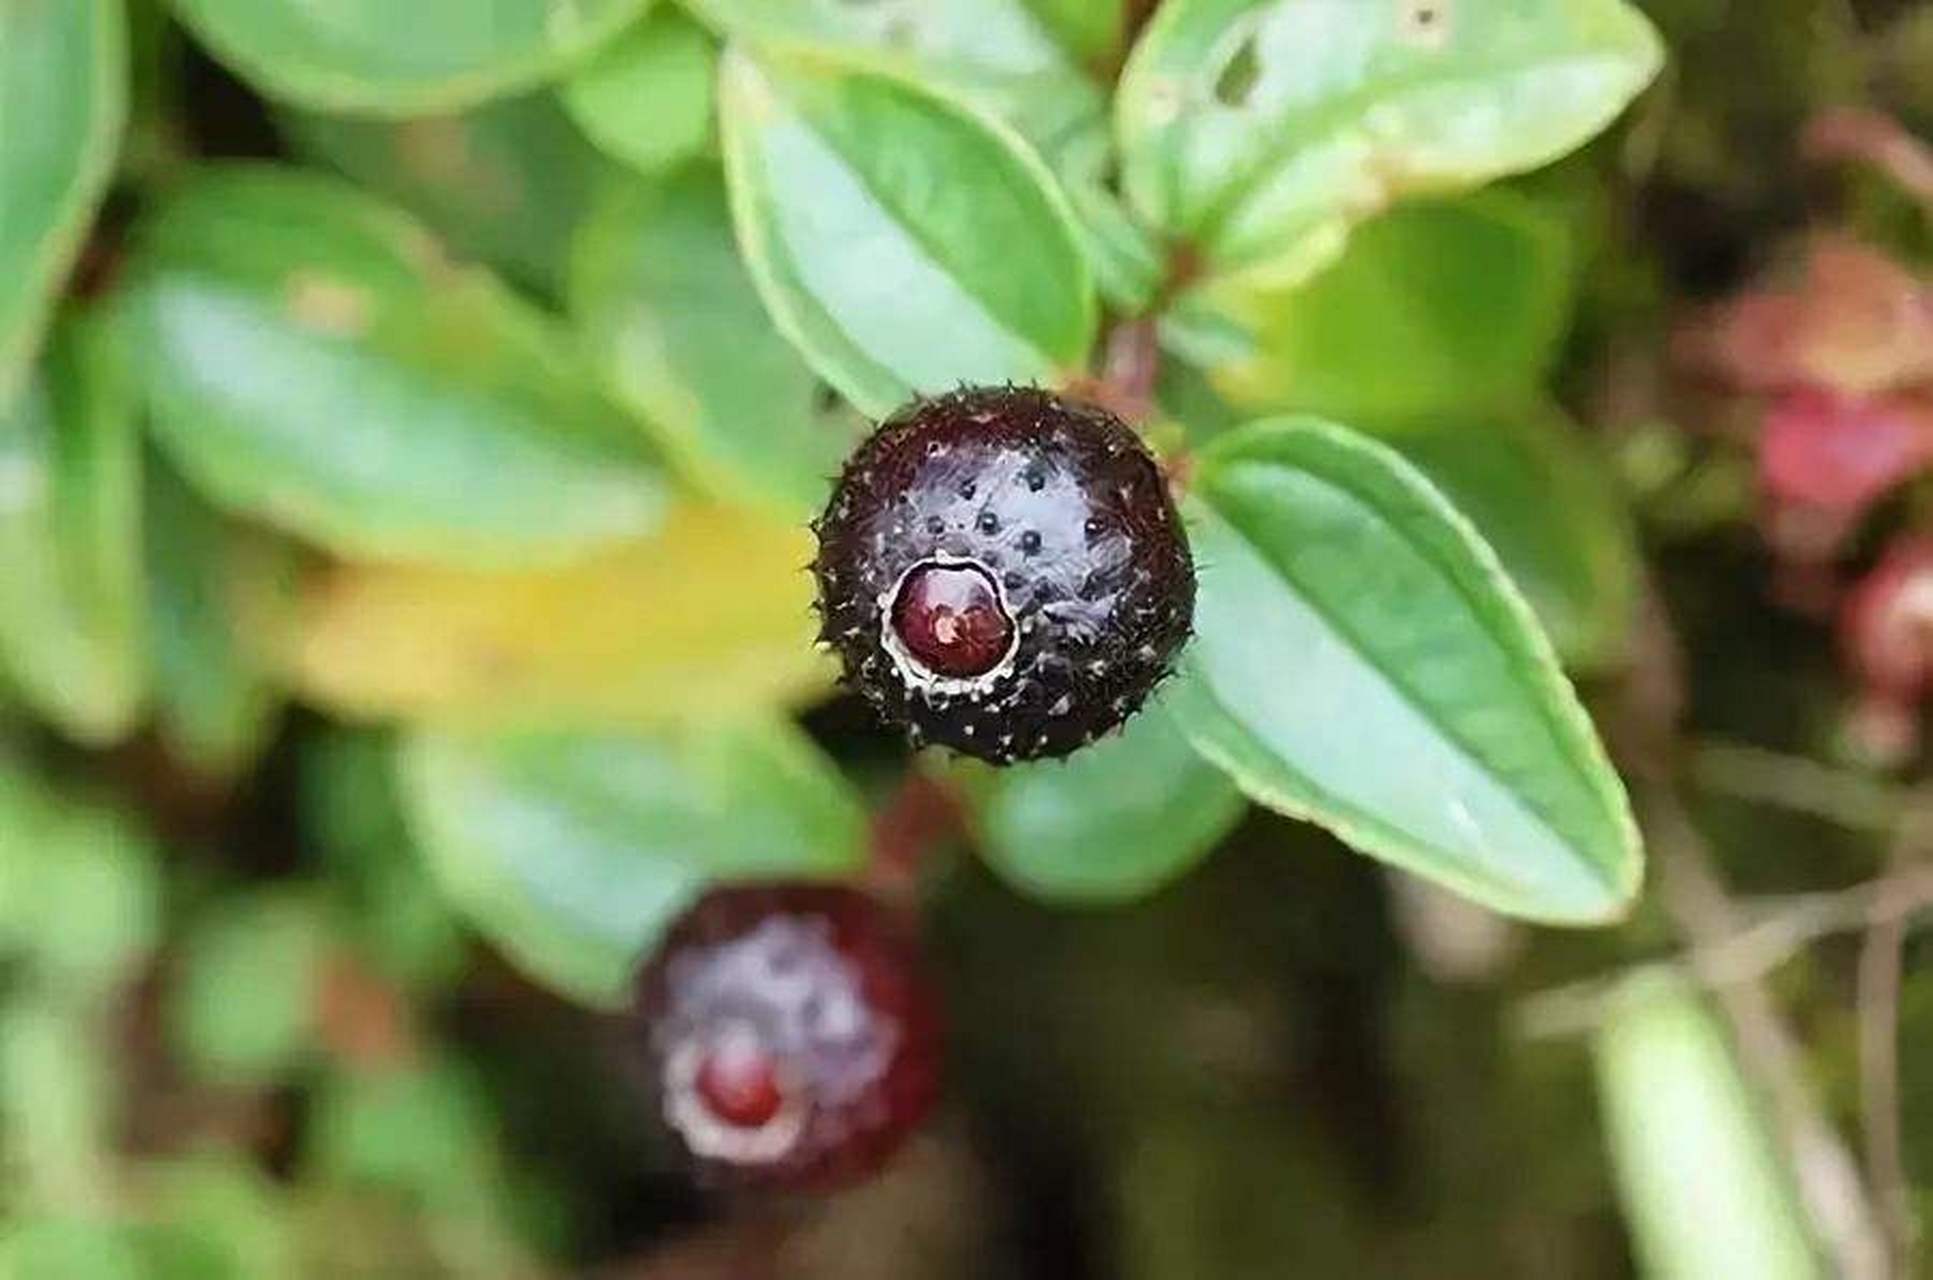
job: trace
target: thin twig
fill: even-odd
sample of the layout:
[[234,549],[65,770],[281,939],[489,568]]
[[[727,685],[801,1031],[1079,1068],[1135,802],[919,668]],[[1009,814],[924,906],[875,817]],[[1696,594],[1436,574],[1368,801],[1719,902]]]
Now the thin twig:
[[[1886,1237],[1852,1154],[1825,1116],[1809,1082],[1801,1050],[1762,983],[1697,966],[1698,976],[1710,987],[1733,1032],[1743,1069],[1768,1101],[1806,1209],[1836,1274],[1846,1280],[1881,1280],[1892,1275]],[[1661,864],[1661,886],[1665,905],[1684,933],[1698,944],[1694,955],[1741,931],[1741,912],[1726,894],[1707,845],[1672,790],[1655,786],[1646,789],[1647,828]]]
[[1862,1120],[1867,1176],[1892,1252],[1892,1260],[1897,1274],[1911,1274],[1916,1241],[1909,1180],[1905,1171],[1900,1128],[1899,1019],[1904,944],[1912,916],[1920,904],[1902,890],[1916,874],[1925,876],[1930,810],[1924,797],[1900,822],[1891,859],[1893,892],[1874,899],[1858,963],[1858,1029]]
[[[1759,980],[1820,939],[1868,928],[1884,912],[1909,928],[1917,915],[1933,910],[1933,870],[1922,866],[1834,892],[1780,897],[1761,904],[1748,899],[1734,901],[1741,919],[1750,921],[1736,932],[1643,968],[1664,967],[1729,983]],[[1525,998],[1515,1019],[1521,1034],[1531,1038],[1563,1037],[1595,1030],[1633,973],[1624,972],[1552,988]]]
[[1885,1280],[1892,1275],[1886,1235],[1864,1185],[1859,1165],[1815,1097],[1800,1047],[1759,977],[1726,967],[1726,945],[1751,927],[1747,912],[1728,895],[1706,841],[1684,806],[1678,787],[1684,683],[1682,648],[1656,590],[1643,599],[1643,621],[1632,647],[1633,668],[1625,687],[1622,712],[1612,723],[1614,745],[1631,785],[1641,825],[1653,855],[1662,904],[1690,948],[1687,958],[1695,975],[1709,987],[1731,1031],[1742,1072],[1768,1104],[1775,1134],[1794,1172],[1803,1207],[1834,1274],[1845,1280]]
[[1084,388],[1087,394],[1127,422],[1138,425],[1145,424],[1154,412],[1156,385],[1160,374],[1161,350],[1155,323],[1150,317],[1122,320],[1110,330],[1106,339],[1101,373]]
[[1692,780],[1702,789],[1815,817],[1852,830],[1895,832],[1906,806],[1901,789],[1859,773],[1747,745],[1710,741],[1694,746],[1689,760]]
[[1899,1097],[1898,1026],[1905,919],[1897,914],[1875,919],[1862,944],[1858,969],[1858,1025],[1862,1123],[1868,1181],[1891,1248],[1896,1274],[1907,1274],[1907,1260],[1912,1248],[1910,1197],[1901,1148]]
[[1884,173],[1897,186],[1933,213],[1933,150],[1889,115],[1868,109],[1845,107],[1827,110],[1812,120],[1805,130],[1804,147],[1807,157],[1816,161],[1852,161],[1866,163]]

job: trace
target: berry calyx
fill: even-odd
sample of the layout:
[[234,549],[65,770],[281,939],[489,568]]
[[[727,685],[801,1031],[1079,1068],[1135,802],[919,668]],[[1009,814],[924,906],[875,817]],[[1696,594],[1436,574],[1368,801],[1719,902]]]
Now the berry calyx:
[[711,891],[670,929],[640,980],[639,1006],[649,1029],[649,1047],[666,1122],[708,1180],[743,1186],[820,1188],[856,1180],[876,1170],[924,1118],[938,1095],[938,1018],[910,941],[878,904],[855,890],[831,885],[732,886]]
[[719,1123],[742,1129],[759,1129],[771,1123],[786,1106],[786,1088],[777,1063],[751,1027],[737,1026],[701,1055],[691,1084],[696,1099]]
[[889,639],[896,642],[905,656],[931,676],[970,678],[987,675],[1009,656],[1018,632],[992,576],[978,564],[930,561],[917,564],[902,577],[890,610]]
[[905,726],[915,743],[934,742],[997,764],[1066,754],[1122,724],[1169,671],[1190,630],[1197,583],[1186,537],[1159,468],[1137,435],[1110,412],[1034,388],[973,388],[912,404],[886,420],[850,459],[819,522],[816,573],[823,640],[839,653],[847,681],[888,720]]

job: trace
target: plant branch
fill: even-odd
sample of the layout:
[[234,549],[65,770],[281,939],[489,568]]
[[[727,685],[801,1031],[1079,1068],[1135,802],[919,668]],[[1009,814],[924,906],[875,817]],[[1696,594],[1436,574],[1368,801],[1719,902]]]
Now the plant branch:
[[1821,112],[1806,128],[1803,145],[1807,157],[1816,161],[1853,161],[1868,164],[1886,175],[1893,183],[1933,214],[1933,150],[1889,115],[1868,109],[1844,107]]
[[[1921,866],[1833,892],[1782,897],[1761,903],[1748,899],[1735,902],[1744,925],[1735,932],[1642,968],[1666,967],[1728,984],[1761,979],[1809,946],[1825,938],[1870,928],[1877,919],[1892,919],[1909,929],[1917,916],[1933,910],[1933,869]],[[1527,1038],[1561,1037],[1590,1031],[1602,1022],[1607,1006],[1636,970],[1625,970],[1617,974],[1552,988],[1528,997],[1518,1009],[1517,1024]]]
[[1902,789],[1861,774],[1793,756],[1744,745],[1710,741],[1693,747],[1689,762],[1691,778],[1701,789],[1818,818],[1852,830],[1888,833],[1897,830],[1907,803]]
[[934,850],[966,835],[966,803],[951,782],[928,772],[915,761],[871,818],[869,861],[864,878],[869,890],[886,902],[910,903]]
[[[1757,972],[1728,958],[1735,940],[1752,925],[1747,913],[1727,892],[1708,844],[1683,804],[1677,776],[1682,754],[1679,733],[1685,683],[1681,646],[1655,590],[1644,599],[1644,617],[1633,647],[1633,666],[1613,735],[1657,869],[1661,903],[1688,944],[1687,966],[1711,992],[1731,1031],[1743,1073],[1768,1104],[1778,1140],[1795,1175],[1802,1204],[1834,1273],[1846,1280],[1884,1280],[1892,1274],[1886,1234],[1851,1151],[1826,1116],[1810,1084],[1801,1050]],[[1920,890],[1933,898],[1933,883]]]
[[[1801,1198],[1836,1274],[1848,1280],[1879,1280],[1892,1274],[1885,1234],[1850,1151],[1825,1116],[1808,1081],[1801,1050],[1760,980],[1694,963],[1693,970],[1712,991],[1733,1032],[1743,1068],[1767,1100],[1798,1183]],[[1719,941],[1739,932],[1744,922],[1739,907],[1728,897],[1705,842],[1671,789],[1647,787],[1648,826],[1660,856],[1662,900],[1682,931],[1697,944],[1694,955],[1709,954]]]
[[1896,1274],[1910,1274],[1916,1245],[1909,1179],[1905,1171],[1900,1128],[1899,1019],[1904,945],[1911,918],[1926,903],[1904,890],[1927,872],[1925,856],[1933,808],[1924,794],[1900,822],[1891,860],[1893,891],[1874,898],[1858,962],[1858,1026],[1862,1124],[1867,1174],[1891,1250],[1891,1258]]

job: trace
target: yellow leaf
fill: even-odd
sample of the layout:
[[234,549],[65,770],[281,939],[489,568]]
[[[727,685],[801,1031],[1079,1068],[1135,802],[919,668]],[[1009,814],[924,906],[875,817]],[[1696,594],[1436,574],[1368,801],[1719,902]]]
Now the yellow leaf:
[[476,572],[417,566],[335,562],[305,581],[288,611],[269,628],[276,664],[304,697],[351,719],[401,718],[484,725],[634,725],[723,716],[809,700],[829,687],[832,670],[814,646],[809,533],[736,508],[685,505],[658,534],[557,571]]

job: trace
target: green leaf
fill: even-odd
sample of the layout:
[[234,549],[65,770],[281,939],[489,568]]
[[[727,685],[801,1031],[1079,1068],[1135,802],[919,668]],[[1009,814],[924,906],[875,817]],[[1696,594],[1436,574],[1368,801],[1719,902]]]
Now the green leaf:
[[1195,753],[1164,706],[1156,702],[1122,730],[1061,762],[1042,762],[998,771],[978,806],[977,831],[985,857],[1002,876],[1024,892],[1044,900],[1069,903],[1112,903],[1144,896],[1175,880],[1216,845],[1245,811],[1246,800],[1228,777]]
[[1149,24],[1122,77],[1116,116],[1126,191],[1148,221],[1196,248],[1211,275],[1247,274],[1290,282],[1334,256],[1352,225],[1410,193],[1458,190],[1538,166],[1569,152],[1603,129],[1660,68],[1662,48],[1648,21],[1622,0],[1308,0],[1170,0]]
[[528,734],[493,738],[421,732],[405,742],[400,759],[405,806],[414,831],[445,894],[514,959],[541,979],[585,1001],[616,1005],[628,996],[632,973],[665,925],[715,877],[830,876],[851,869],[864,852],[864,817],[856,798],[831,764],[789,723],[702,727],[654,736]]
[[344,908],[345,932],[354,937],[359,955],[396,983],[435,988],[460,978],[467,958],[466,940],[456,918],[435,886],[407,828],[394,766],[394,746],[386,734],[332,731],[309,743],[302,757],[301,810],[303,826],[323,855],[331,889]]
[[1078,242],[1102,296],[1119,312],[1138,315],[1154,309],[1171,269],[1161,244],[1131,213],[1113,187],[1114,158],[1108,136],[1104,132],[1081,135],[1062,146],[1054,155],[1054,168],[1070,206]]
[[551,79],[579,57],[617,34],[644,11],[648,0],[411,0],[407,5],[366,0],[317,6],[309,0],[174,0],[175,14],[217,55],[254,84],[267,97],[329,111],[390,116],[418,115],[457,110]]
[[277,117],[294,150],[304,158],[319,161],[416,216],[457,251],[491,265],[516,282],[551,297],[562,292],[569,242],[611,166],[584,138],[550,93],[540,93],[489,103],[468,112],[389,122],[289,111]]
[[1292,290],[1218,292],[1214,303],[1252,337],[1250,350],[1211,369],[1215,384],[1225,395],[1256,412],[1298,411],[1355,421],[1380,422],[1521,401],[1543,382],[1569,322],[1575,254],[1562,212],[1513,191],[1494,189],[1461,198],[1407,203],[1360,227],[1339,262]]
[[1102,94],[1057,37],[1056,29],[1023,0],[894,0],[856,5],[848,0],[695,0],[693,10],[720,32],[761,50],[803,50],[829,55],[849,64],[870,66],[914,82],[931,85],[1006,120],[1044,152],[1102,123]]
[[353,556],[488,566],[558,563],[656,526],[665,504],[660,478],[632,424],[593,389],[561,332],[482,271],[454,268],[416,225],[335,180],[289,170],[252,167],[208,171],[176,191],[146,231],[138,256],[132,304],[158,440],[190,480],[217,501]]
[[25,1280],[30,1277],[73,1277],[77,1280],[151,1280],[152,1273],[134,1232],[122,1224],[93,1217],[56,1215],[40,1216],[13,1216],[0,1234],[0,1275]]
[[275,572],[280,567],[261,537],[229,523],[197,497],[159,458],[149,458],[145,506],[149,612],[147,628],[153,671],[153,699],[158,731],[171,750],[196,769],[216,777],[235,777],[253,762],[274,732],[283,698],[244,635],[236,601],[248,576]]
[[10,3],[0,6],[0,172],[0,360],[0,411],[17,395],[51,316],[55,299],[80,252],[91,218],[111,179],[126,115],[127,33],[121,0],[59,0],[45,3]]
[[919,392],[936,393],[962,382],[1056,383],[1085,360],[1097,321],[1092,285],[1065,206],[1040,161],[999,124],[892,76],[806,59],[758,62],[741,50],[728,50],[723,67],[724,141],[737,234],[753,276],[778,325],[822,375],[865,412],[882,417]]
[[42,371],[9,411],[0,411],[0,565],[0,662],[27,701],[68,735],[88,744],[114,742],[131,730],[146,692],[141,561],[141,448],[123,333],[106,313],[75,315],[59,329]]
[[1809,1243],[1794,1188],[1722,1031],[1701,1000],[1678,979],[1648,974],[1618,992],[1594,1042],[1600,1092],[1613,1163],[1645,1275],[1663,1280],[1699,1280],[1722,1274],[1788,1280],[1824,1275]]
[[[515,1195],[527,1189],[506,1177],[491,1093],[469,1063],[442,1055],[395,1070],[332,1074],[317,1091],[304,1159],[311,1180],[384,1193],[424,1213],[436,1253],[450,1265],[428,1268],[435,1274],[521,1276],[541,1271],[516,1233],[527,1207]],[[394,1255],[369,1254],[380,1265],[394,1262]]]
[[710,167],[689,166],[661,182],[616,186],[579,243],[573,275],[572,310],[606,376],[622,399],[642,414],[669,455],[706,488],[725,497],[762,503],[791,520],[818,512],[831,477],[858,439],[861,422],[850,412],[825,403],[821,384],[794,348],[774,330],[735,246],[722,181]]
[[144,1169],[141,1185],[142,1204],[153,1206],[154,1224],[143,1240],[152,1256],[149,1280],[231,1280],[298,1273],[292,1218],[281,1201],[276,1183],[256,1167],[247,1150],[208,1150]]
[[158,933],[158,873],[150,840],[118,811],[46,790],[31,776],[0,766],[0,949],[21,959],[48,990],[64,997],[94,998],[126,980],[148,956]]
[[[9,1174],[9,1227],[21,1202],[75,1212],[100,1205],[110,1192],[109,1156],[114,1115],[107,1046],[96,1018],[35,993],[10,1000],[0,1011],[0,1127]],[[21,1267],[23,1254],[39,1261],[90,1255],[53,1248],[48,1238],[31,1248],[10,1237],[0,1247],[0,1259]],[[120,1274],[114,1271],[67,1272],[14,1270],[3,1272],[9,1277]]]
[[1471,416],[1446,416],[1383,437],[1435,483],[1496,551],[1511,579],[1523,592],[1565,663],[1574,669],[1599,669],[1621,661],[1638,598],[1639,553],[1635,530],[1614,483],[1609,466],[1560,410],[1545,403]]
[[1024,0],[1025,6],[1074,58],[1087,65],[1103,66],[1120,51],[1125,35],[1130,6],[1118,4],[1097,4],[1089,0]]
[[319,1003],[329,942],[327,922],[318,902],[306,890],[276,889],[221,900],[184,942],[180,969],[169,1009],[173,1039],[194,1069],[205,1078],[238,1083],[266,1083],[286,1075],[316,1048]]
[[443,1210],[470,1197],[495,1164],[495,1136],[490,1099],[479,1081],[459,1061],[434,1061],[424,1066],[370,1075],[348,1074],[333,1077],[318,1095],[311,1159],[322,1177],[402,1192]]
[[716,104],[717,48],[704,29],[676,9],[661,7],[575,72],[560,90],[563,104],[586,135],[609,155],[648,176],[661,174],[707,151],[712,145]]
[[1203,451],[1188,508],[1201,579],[1196,635],[1169,703],[1193,743],[1263,805],[1318,822],[1357,847],[1508,913],[1553,923],[1592,924],[1620,916],[1637,890],[1642,866],[1638,838],[1623,790],[1544,637],[1489,549],[1440,495],[1387,448],[1315,420],[1271,420],[1238,430]]

